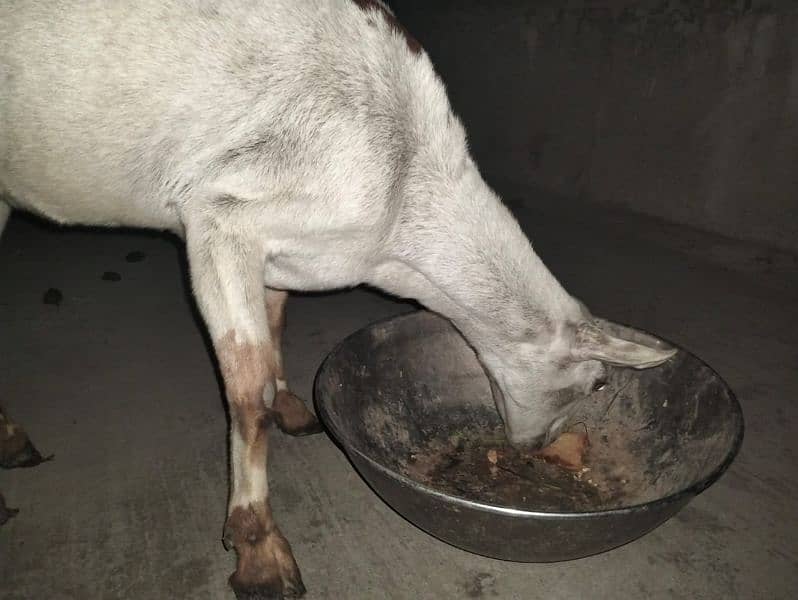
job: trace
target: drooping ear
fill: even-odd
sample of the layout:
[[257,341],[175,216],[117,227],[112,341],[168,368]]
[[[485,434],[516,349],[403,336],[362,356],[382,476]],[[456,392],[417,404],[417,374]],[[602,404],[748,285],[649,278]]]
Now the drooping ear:
[[660,343],[656,346],[643,344],[623,339],[615,336],[602,330],[596,322],[586,321],[579,325],[571,355],[577,360],[598,360],[612,365],[644,369],[660,365],[676,354],[678,350]]

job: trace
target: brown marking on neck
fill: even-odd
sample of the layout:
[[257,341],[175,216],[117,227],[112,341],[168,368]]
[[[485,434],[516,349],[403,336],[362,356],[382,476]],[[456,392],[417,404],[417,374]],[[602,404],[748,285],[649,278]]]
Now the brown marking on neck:
[[413,54],[419,54],[422,50],[420,43],[412,36],[398,20],[394,14],[381,2],[377,0],[352,0],[365,12],[375,12],[380,13],[393,30],[402,36],[405,40],[410,50]]

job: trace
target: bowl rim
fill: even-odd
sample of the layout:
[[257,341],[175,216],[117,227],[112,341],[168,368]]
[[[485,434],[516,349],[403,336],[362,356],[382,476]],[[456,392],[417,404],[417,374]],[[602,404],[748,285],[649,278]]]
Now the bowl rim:
[[[729,395],[734,412],[738,414],[738,426],[733,443],[723,459],[708,475],[684,488],[660,498],[632,505],[591,511],[569,512],[531,510],[485,503],[443,492],[415,480],[389,468],[355,447],[335,426],[333,418],[320,398],[320,380],[333,360],[350,340],[387,323],[408,320],[421,314],[432,314],[449,321],[438,313],[421,308],[377,320],[353,332],[336,344],[323,360],[314,377],[313,392],[314,407],[324,426],[352,462],[354,455],[385,475],[397,481],[404,486],[467,508],[514,517],[529,517],[547,519],[583,519],[601,517],[614,517],[634,512],[656,510],[698,495],[716,482],[728,469],[738,454],[743,442],[745,431],[744,415],[737,396],[725,380],[710,366],[697,356],[667,339],[639,328],[615,321],[605,320],[610,323],[638,331],[670,345],[693,358],[715,375],[725,388]],[[357,472],[365,479],[359,468],[355,465]]]

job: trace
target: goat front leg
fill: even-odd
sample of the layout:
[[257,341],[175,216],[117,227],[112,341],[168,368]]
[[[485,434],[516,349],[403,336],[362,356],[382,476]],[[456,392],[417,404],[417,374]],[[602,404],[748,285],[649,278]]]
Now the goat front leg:
[[267,474],[267,431],[274,418],[273,406],[276,393],[275,354],[266,316],[264,312],[263,259],[254,249],[233,239],[220,239],[189,230],[187,236],[189,260],[194,292],[212,338],[223,378],[230,415],[230,497],[223,538],[226,547],[236,549],[238,566],[229,580],[237,598],[250,600],[301,596],[305,589],[289,544],[275,523],[269,501]]
[[301,399],[288,390],[283,364],[282,351],[282,340],[285,323],[285,306],[288,292],[267,288],[265,294],[266,312],[272,344],[274,358],[276,389],[277,390],[273,406],[274,415],[276,424],[282,431],[291,435],[298,436],[320,433],[323,429],[318,420]]

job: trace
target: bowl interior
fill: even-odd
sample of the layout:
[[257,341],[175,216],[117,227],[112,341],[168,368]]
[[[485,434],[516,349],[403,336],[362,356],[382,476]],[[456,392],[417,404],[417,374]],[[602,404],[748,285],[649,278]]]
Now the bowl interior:
[[[420,483],[422,490],[433,490],[489,505],[543,512],[593,512],[640,505],[696,487],[702,489],[733,456],[742,434],[742,417],[739,406],[723,381],[701,361],[682,350],[662,367],[646,370],[610,369],[607,388],[588,397],[572,417],[570,429],[587,433],[590,442],[585,471],[572,472],[536,459],[506,445],[501,419],[496,411],[486,376],[471,348],[448,321],[429,313],[419,312],[373,325],[350,337],[329,357],[319,374],[321,414],[347,452],[359,452],[397,475]],[[654,339],[640,332],[610,323],[617,333],[629,339]]]

